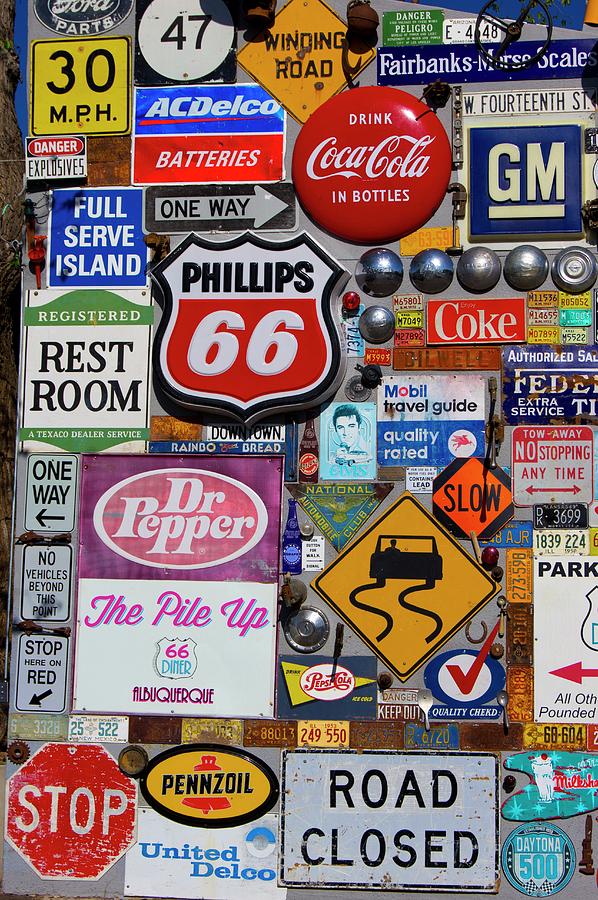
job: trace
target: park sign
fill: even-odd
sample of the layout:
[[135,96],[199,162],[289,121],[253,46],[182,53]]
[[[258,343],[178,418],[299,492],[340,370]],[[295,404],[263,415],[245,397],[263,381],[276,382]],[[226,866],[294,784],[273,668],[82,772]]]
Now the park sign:
[[154,366],[159,389],[178,405],[196,410],[207,410],[250,424],[275,412],[312,408],[335,393],[343,374],[340,340],[332,303],[348,275],[306,232],[286,241],[274,242],[246,233],[228,242],[209,242],[193,234],[185,238],[174,251],[152,269],[163,311],[154,346]]

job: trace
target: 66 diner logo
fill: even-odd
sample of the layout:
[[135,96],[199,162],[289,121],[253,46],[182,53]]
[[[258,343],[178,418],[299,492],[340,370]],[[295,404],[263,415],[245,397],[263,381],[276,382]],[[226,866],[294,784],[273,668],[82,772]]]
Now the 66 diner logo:
[[425,105],[409,94],[393,88],[367,87],[344,92],[330,99],[316,110],[302,128],[295,144],[292,168],[293,181],[302,205],[320,226],[348,241],[373,243],[394,240],[411,233],[428,221],[442,202],[451,174],[451,152],[446,132],[435,114]]
[[289,410],[312,407],[333,395],[343,377],[339,334],[331,306],[349,275],[314,241],[304,233],[288,241],[270,242],[248,233],[230,241],[215,243],[190,235],[152,270],[164,311],[156,336],[153,356],[158,387],[174,402],[190,408],[212,410],[250,424],[275,410]]

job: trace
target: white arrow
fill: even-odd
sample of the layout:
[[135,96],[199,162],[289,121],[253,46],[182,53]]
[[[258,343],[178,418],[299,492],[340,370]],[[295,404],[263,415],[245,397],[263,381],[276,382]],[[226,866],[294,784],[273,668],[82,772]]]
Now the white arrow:
[[[181,198],[173,197],[159,197],[155,198],[156,219],[162,221],[171,221],[182,218],[197,219],[203,221],[229,221],[253,219],[255,228],[261,227],[289,206],[289,204],[275,196],[259,185],[254,185],[253,194],[218,194],[189,198],[190,205],[186,214],[181,212],[173,215],[173,210],[177,209],[177,203],[181,203]],[[170,210],[166,212],[167,203]]]
[[254,185],[254,197],[250,198],[248,206],[248,217],[254,219],[254,227],[258,228],[262,226],[288,207],[288,204],[258,185]]

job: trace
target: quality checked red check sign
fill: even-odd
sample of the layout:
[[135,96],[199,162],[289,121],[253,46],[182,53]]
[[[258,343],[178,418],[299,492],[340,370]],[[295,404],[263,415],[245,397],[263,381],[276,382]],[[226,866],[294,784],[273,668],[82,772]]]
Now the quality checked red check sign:
[[539,503],[575,501],[592,503],[593,498],[593,465],[594,455],[593,432],[590,426],[522,426],[513,428],[512,445],[512,484],[514,504],[527,508]]

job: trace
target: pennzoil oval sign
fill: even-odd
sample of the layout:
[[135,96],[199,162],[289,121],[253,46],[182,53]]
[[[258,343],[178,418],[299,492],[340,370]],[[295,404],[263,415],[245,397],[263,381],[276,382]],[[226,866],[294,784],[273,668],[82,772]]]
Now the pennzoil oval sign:
[[158,755],[151,760],[140,782],[141,792],[151,807],[167,818],[179,823],[204,828],[222,828],[240,825],[255,820],[270,810],[278,800],[279,786],[277,776],[263,761],[251,754],[233,749],[225,749],[220,745],[198,744],[173,748]]
[[340,305],[339,292],[349,274],[305,233],[281,242],[267,241],[248,233],[229,241],[213,243],[191,234],[150,272],[159,286],[158,299],[165,309],[155,339],[153,356],[158,393],[187,408],[212,410],[250,424],[272,412],[312,408],[334,394],[342,379],[344,362],[333,301]]

